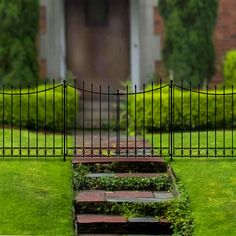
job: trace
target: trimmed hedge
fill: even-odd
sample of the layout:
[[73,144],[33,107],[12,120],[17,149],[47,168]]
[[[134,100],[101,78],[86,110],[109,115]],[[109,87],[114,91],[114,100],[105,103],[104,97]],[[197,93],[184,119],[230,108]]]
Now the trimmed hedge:
[[[217,129],[226,128],[232,128],[232,121],[234,126],[236,121],[236,95],[232,96],[232,90],[229,89],[225,90],[226,96],[220,95],[224,92],[221,90],[217,90],[217,96],[215,96],[215,91],[208,91],[208,96],[205,91],[199,91],[203,93],[193,92],[183,91],[183,95],[176,87],[173,93],[173,129],[177,131],[190,129],[195,130],[202,129],[213,129],[216,127]],[[155,131],[168,131],[169,127],[169,88],[167,87],[162,90],[162,102],[160,102],[160,90],[154,91],[153,100],[153,110],[154,116],[153,125]],[[143,128],[143,94],[136,95],[136,125],[137,131],[141,132]],[[152,124],[152,94],[147,92],[145,95],[145,128],[150,131]],[[129,128],[132,133],[135,129],[135,105],[134,96],[132,95],[129,99]],[[207,109],[208,111],[208,120],[207,117]],[[162,122],[159,121],[161,117]]]
[[231,87],[233,83],[234,84],[235,84],[236,78],[236,50],[232,50],[232,51],[227,52],[224,61],[223,69],[224,73],[224,83],[226,87]]
[[[28,89],[22,89],[20,94],[20,90],[5,90],[3,95],[1,91],[0,98],[0,125],[9,126],[13,125],[16,128],[26,128],[36,130],[38,129],[41,130],[45,129],[50,130],[61,131],[63,128],[63,86],[58,86],[52,90],[53,85],[47,85],[45,90],[45,84],[37,87],[39,88],[30,89],[28,95]],[[78,103],[79,96],[76,90],[68,86],[66,100],[67,98],[67,123],[66,121],[67,127],[73,127],[75,120],[75,99],[77,99],[77,105]],[[55,108],[53,114],[53,107]],[[44,108],[46,103],[46,109]],[[38,101],[38,107],[37,104],[37,99]],[[36,92],[38,89],[38,93]]]

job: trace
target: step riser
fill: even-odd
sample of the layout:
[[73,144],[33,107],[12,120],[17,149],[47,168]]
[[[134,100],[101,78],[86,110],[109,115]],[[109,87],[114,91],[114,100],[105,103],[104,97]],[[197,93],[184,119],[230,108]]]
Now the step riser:
[[141,234],[145,235],[150,234],[155,235],[160,234],[165,235],[169,235],[173,234],[170,228],[171,225],[167,223],[91,223],[87,224],[77,224],[78,234],[127,234]]

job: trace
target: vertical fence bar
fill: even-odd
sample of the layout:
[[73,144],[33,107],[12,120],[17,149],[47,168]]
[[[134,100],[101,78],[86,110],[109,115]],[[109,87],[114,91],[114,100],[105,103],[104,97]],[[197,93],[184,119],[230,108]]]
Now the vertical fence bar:
[[102,122],[101,124],[102,116],[101,117],[102,110],[102,106],[101,108],[102,100],[102,95],[101,84],[99,87],[99,147],[100,145],[99,154],[100,158],[102,155],[102,132],[101,134],[102,130]]
[[117,90],[116,97],[116,152],[118,155],[119,157],[120,155],[120,95],[119,90]]
[[55,79],[53,79],[53,102],[52,106],[53,112],[53,156],[55,156]]
[[20,152],[20,158],[22,155],[22,87],[20,82],[20,96],[19,94],[20,100],[20,109],[19,107],[20,111],[19,113],[20,119],[20,150],[19,154]]
[[217,104],[216,106],[217,102],[216,104],[217,100],[216,97],[217,99],[217,94],[216,96],[217,92],[217,87],[215,84],[215,128],[214,126],[215,130],[215,157],[217,157],[217,152],[216,148],[217,142],[217,135],[216,131],[217,127],[216,129],[216,123],[217,109]]
[[231,120],[232,120],[231,124],[231,128],[232,132],[231,130],[232,140],[232,158],[234,155],[234,87],[232,84],[232,99],[231,104],[232,102],[231,107]]
[[82,93],[83,98],[82,103],[83,101],[83,109],[82,107],[83,111],[82,124],[82,137],[83,135],[82,140],[82,145],[83,151],[82,149],[83,155],[84,158],[85,154],[85,82],[83,82],[83,93],[82,91],[83,95]]
[[169,114],[170,114],[169,121],[170,122],[169,127],[169,150],[170,160],[173,161],[173,105],[172,107],[173,101],[173,80],[170,80],[169,93],[170,100],[169,105],[169,111],[170,109]]
[[77,155],[77,81],[75,77],[74,82],[74,149],[73,147],[74,151],[74,154]]
[[10,120],[11,126],[11,142],[10,140],[11,144],[11,155],[13,158],[13,153],[14,155],[13,150],[13,87],[11,84],[11,122]]
[[183,148],[184,144],[184,138],[183,134],[184,130],[184,116],[183,101],[184,103],[183,98],[183,80],[181,80],[181,115],[182,113],[181,122],[182,126],[181,135],[181,152],[182,158],[184,153],[183,149],[184,147]]
[[[152,119],[151,123],[152,122],[151,126],[152,126],[151,130],[152,134],[151,132],[152,138],[151,136],[152,140],[152,149],[151,154],[153,158],[154,154],[154,85],[152,81],[152,95],[151,93],[152,99],[152,103],[151,101],[152,105]],[[160,154],[161,152],[161,145],[160,147]],[[161,94],[161,91],[160,92]],[[160,106],[161,108],[161,105]]]
[[93,158],[94,152],[93,147],[94,149],[93,144],[93,82],[91,85],[91,155]]
[[108,117],[108,134],[107,132],[108,138],[107,136],[108,140],[108,157],[110,157],[110,88],[108,84],[108,94],[107,92],[108,96],[107,94],[108,98],[108,115],[107,113]]
[[208,108],[209,102],[209,93],[208,88],[209,90],[208,85],[207,83],[207,89],[206,87],[207,91],[207,100],[206,113],[206,117],[207,121],[206,126],[207,124],[206,131],[206,137],[207,151],[207,158],[209,155],[209,144],[208,140],[210,139],[208,139],[209,133],[209,127],[208,122],[209,112]]
[[64,132],[64,83],[63,81],[61,88],[61,94],[62,92],[61,100],[61,113],[62,111],[61,116],[61,123],[62,121],[61,126],[61,145],[63,157],[64,159],[64,152],[63,148],[64,138],[64,134],[63,136]]
[[2,146],[3,149],[2,150],[3,158],[5,155],[5,129],[4,125],[5,127],[5,121],[4,123],[5,117],[4,118],[5,112],[5,105],[4,96],[5,98],[4,93],[5,92],[4,83],[2,88],[3,102],[2,111],[3,115],[2,113],[2,118],[3,132],[2,130],[3,134],[2,132],[3,137]]
[[198,157],[200,157],[200,82],[198,85]]
[[[162,81],[160,78],[160,115],[159,113],[160,117],[160,156],[162,156],[162,150],[163,152],[162,147]],[[154,122],[153,119],[153,113],[152,116],[152,122]],[[153,94],[152,95],[153,97]]]
[[190,95],[190,159],[192,156],[192,97],[191,84],[191,80],[190,83],[190,91],[189,89]]
[[225,141],[225,133],[226,127],[225,112],[225,95],[226,97],[225,92],[225,84],[223,87],[223,154],[225,158],[226,151],[225,148],[226,150]]
[[65,129],[67,129],[66,125],[67,113],[66,115],[67,110],[66,107],[67,103],[66,99],[67,85],[65,79],[63,82],[63,160],[66,161],[67,151],[67,142],[66,144],[67,138],[66,139],[67,134],[67,130]]
[[[28,125],[30,122],[30,118],[29,120],[30,114],[30,86],[28,83],[28,97],[27,95],[28,99],[27,98],[28,101],[27,106],[28,120]],[[30,135],[29,126],[28,129],[28,133],[27,138],[28,136],[28,143],[27,141],[28,145],[28,159],[30,156]]]
[[198,157],[200,157],[200,151],[201,153],[200,148],[201,137],[200,134],[200,111],[201,113],[200,108],[200,83],[198,83],[198,94],[197,101],[198,99],[197,104],[198,108],[197,109],[198,119],[197,117],[198,127],[198,131],[197,135],[198,133],[197,143],[197,147]]
[[39,150],[39,140],[38,142],[39,134],[38,132],[39,128],[39,113],[38,109],[39,111],[39,108],[38,99],[39,101],[38,96],[38,82],[36,85],[36,155],[38,158]]
[[126,91],[126,155],[128,158],[129,154],[129,88],[127,84]]
[[137,106],[136,102],[137,104],[137,87],[135,84],[135,100],[134,104],[135,108],[135,153],[134,153],[136,158],[137,154],[137,116],[136,118],[137,114],[137,109],[136,104]]
[[46,130],[47,122],[47,88],[46,79],[44,85],[45,90],[44,99],[44,117],[45,115],[44,120],[44,147],[45,159],[47,155],[47,128]]
[[145,150],[145,137],[146,139],[145,132],[145,122],[146,124],[145,119],[145,111],[146,107],[144,106],[146,106],[145,101],[145,84],[143,84],[143,155],[145,156],[146,151]]

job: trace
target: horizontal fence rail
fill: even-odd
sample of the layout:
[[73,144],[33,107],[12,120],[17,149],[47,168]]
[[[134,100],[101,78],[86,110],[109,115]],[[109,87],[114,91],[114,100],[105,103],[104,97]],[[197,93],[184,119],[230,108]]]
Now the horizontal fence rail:
[[54,79],[51,84],[44,83],[33,88],[29,86],[25,88],[2,87],[0,93],[0,157],[7,157],[35,158],[44,157],[62,157],[65,161],[67,157],[152,157],[157,156],[174,158],[179,157],[235,157],[235,151],[236,141],[234,129],[236,124],[236,107],[234,87],[218,89],[216,86],[210,89],[207,85],[203,91],[199,84],[198,88],[184,87],[182,83],[177,85],[172,81],[165,83],[161,81],[157,84],[143,85],[141,89],[136,86],[126,86],[120,90],[115,90],[108,86],[105,88],[101,86],[96,87],[92,84],[88,86],[84,83],[79,84],[76,80],[72,83],[65,82],[57,84]]

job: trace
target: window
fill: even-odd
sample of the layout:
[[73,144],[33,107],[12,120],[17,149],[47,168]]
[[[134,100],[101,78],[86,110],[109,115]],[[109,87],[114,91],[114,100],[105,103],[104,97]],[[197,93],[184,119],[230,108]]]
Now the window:
[[90,26],[106,26],[108,23],[108,0],[85,0],[85,20],[87,25]]

